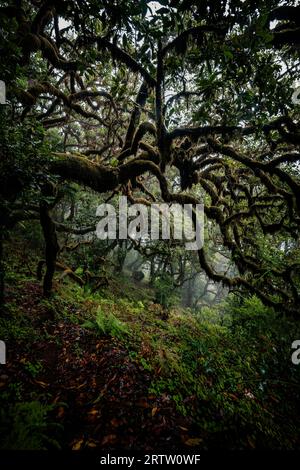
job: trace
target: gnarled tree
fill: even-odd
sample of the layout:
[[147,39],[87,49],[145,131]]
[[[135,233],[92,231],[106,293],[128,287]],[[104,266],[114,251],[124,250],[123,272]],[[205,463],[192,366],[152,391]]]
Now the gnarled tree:
[[[1,71],[8,90],[7,116],[16,122],[37,119],[45,130],[45,139],[51,142],[56,136],[56,143],[42,167],[43,176],[37,176],[39,187],[45,187],[45,178],[58,186],[64,181],[72,181],[98,192],[130,195],[131,200],[149,204],[154,201],[185,203],[204,202],[207,225],[214,225],[219,234],[219,242],[235,262],[236,274],[232,276],[217,270],[209,255],[210,239],[198,253],[199,265],[209,278],[230,288],[252,291],[267,304],[296,316],[300,310],[300,280],[299,234],[300,212],[299,144],[300,140],[299,105],[291,99],[299,72],[299,9],[292,0],[283,7],[278,1],[241,2],[236,0],[187,2],[170,0],[157,8],[146,1],[31,1],[8,1],[1,11],[2,42],[1,49],[9,65]],[[58,248],[49,250],[49,236],[55,241],[55,227],[48,204],[41,199],[41,217],[47,248],[47,278],[44,282],[45,292],[49,291]],[[1,184],[2,199],[16,202],[21,195],[18,186],[12,198]],[[7,218],[3,217],[3,225],[9,225]]]

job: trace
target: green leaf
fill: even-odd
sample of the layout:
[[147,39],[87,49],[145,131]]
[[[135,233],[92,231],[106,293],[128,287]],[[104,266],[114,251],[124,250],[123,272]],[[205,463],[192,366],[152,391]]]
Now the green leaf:
[[230,60],[234,59],[232,58],[234,57],[232,52],[226,47],[225,46],[223,52],[225,57]]

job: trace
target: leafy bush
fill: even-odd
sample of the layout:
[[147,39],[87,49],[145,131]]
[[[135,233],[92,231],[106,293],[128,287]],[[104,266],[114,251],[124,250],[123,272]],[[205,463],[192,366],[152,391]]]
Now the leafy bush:
[[83,326],[89,328],[96,329],[100,333],[105,336],[111,336],[120,339],[129,334],[129,331],[126,325],[116,317],[113,313],[109,313],[103,312],[99,306],[96,316],[94,320],[89,320],[84,323]]
[[171,275],[166,273],[162,273],[159,277],[155,279],[154,285],[155,291],[155,301],[161,305],[166,308],[170,308],[174,304],[176,300],[176,296],[174,290],[174,281]]
[[205,308],[205,316],[188,314],[171,318],[164,332],[153,344],[157,352],[153,360],[157,363],[154,369],[160,371],[152,382],[150,392],[158,395],[167,394],[171,397],[180,411],[193,417],[208,442],[222,441],[224,447],[243,448],[295,448],[300,429],[300,423],[298,417],[293,423],[286,421],[285,416],[299,416],[299,370],[291,362],[291,341],[300,336],[300,328],[285,318],[281,318],[270,308],[264,306],[255,296],[242,301],[231,299],[220,308],[220,318],[226,319],[222,326],[216,322],[216,310],[212,308],[212,322],[209,318],[209,309]]
[[8,407],[2,407],[0,411],[1,422],[0,433],[1,449],[10,450],[43,450],[51,448],[59,448],[59,444],[55,438],[49,437],[53,430],[60,427],[58,424],[49,422],[48,417],[48,413],[53,409],[53,405],[45,405],[37,401],[17,403]]
[[37,361],[33,362],[28,361],[24,363],[24,367],[27,372],[34,378],[38,376],[38,374],[42,371],[43,367],[41,361]]
[[7,341],[25,340],[31,342],[35,340],[37,336],[35,330],[30,323],[27,318],[21,317],[16,315],[12,318],[0,318],[0,336],[2,340]]

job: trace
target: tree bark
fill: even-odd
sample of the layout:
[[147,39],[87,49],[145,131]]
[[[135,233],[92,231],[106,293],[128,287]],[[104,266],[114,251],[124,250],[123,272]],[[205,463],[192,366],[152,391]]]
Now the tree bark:
[[[59,251],[59,246],[57,238],[55,224],[51,217],[51,206],[47,200],[43,199],[40,204],[40,220],[44,236],[46,246],[45,249],[46,271],[43,282],[43,290],[44,296],[49,297],[52,291],[53,278],[55,271],[57,255]],[[54,189],[52,185],[46,184],[42,190],[43,195],[46,199],[54,195]]]

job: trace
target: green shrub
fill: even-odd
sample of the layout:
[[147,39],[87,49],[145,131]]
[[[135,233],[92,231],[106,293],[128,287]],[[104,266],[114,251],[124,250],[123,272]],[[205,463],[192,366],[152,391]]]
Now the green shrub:
[[[223,446],[237,449],[253,447],[286,449],[295,448],[300,429],[299,414],[299,369],[291,363],[291,344],[293,339],[300,336],[299,326],[286,318],[280,318],[273,309],[264,306],[258,298],[254,296],[240,300],[232,297],[224,305],[220,305],[220,314],[213,307],[211,319],[209,307],[205,309],[204,315],[187,313],[171,317],[163,335],[158,335],[156,341],[152,343],[157,352],[153,360],[157,362],[154,370],[161,371],[151,383],[150,392],[158,395],[167,394],[172,398],[180,412],[193,417],[200,430],[206,434],[208,441],[222,440]],[[294,423],[287,422],[286,416],[295,416]],[[216,321],[220,315],[220,324]]]
[[53,448],[60,448],[56,439],[49,436],[61,426],[48,420],[48,414],[53,409],[53,405],[45,405],[37,401],[31,402],[17,403],[6,408],[3,407],[0,411],[1,422],[0,431],[0,448],[4,450],[43,450]]
[[164,273],[155,279],[154,285],[155,291],[155,302],[161,304],[165,308],[169,308],[178,300],[174,288],[174,281],[171,275],[167,274],[168,273]]
[[105,313],[99,306],[96,316],[94,320],[90,320],[86,321],[83,325],[84,327],[91,328],[97,330],[101,334],[105,336],[110,336],[115,337],[119,339],[122,339],[130,333],[126,325],[121,321],[112,313]]

